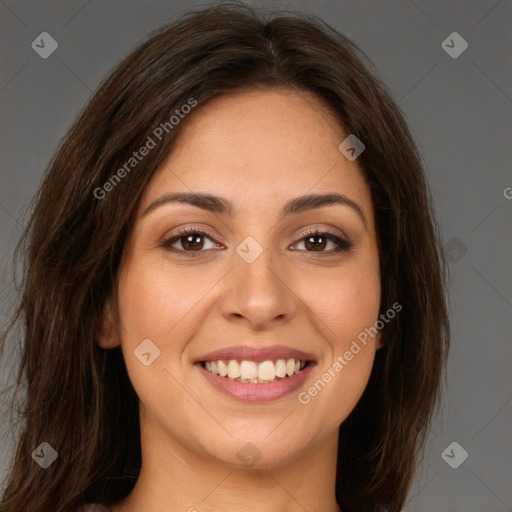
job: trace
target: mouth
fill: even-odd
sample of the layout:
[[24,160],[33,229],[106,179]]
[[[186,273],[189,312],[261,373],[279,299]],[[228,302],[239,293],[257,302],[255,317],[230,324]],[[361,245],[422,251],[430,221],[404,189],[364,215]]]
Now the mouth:
[[234,359],[205,361],[200,362],[201,366],[207,371],[214,375],[227,379],[242,383],[251,384],[266,384],[290,378],[305,369],[311,362],[303,359],[288,358],[288,359],[267,360],[260,362],[249,360],[245,360],[239,361]]
[[270,402],[284,397],[295,391],[302,386],[316,364],[314,357],[310,354],[283,346],[263,347],[257,347],[241,346],[212,352],[194,361],[194,365],[211,385],[220,392],[236,400],[246,402]]

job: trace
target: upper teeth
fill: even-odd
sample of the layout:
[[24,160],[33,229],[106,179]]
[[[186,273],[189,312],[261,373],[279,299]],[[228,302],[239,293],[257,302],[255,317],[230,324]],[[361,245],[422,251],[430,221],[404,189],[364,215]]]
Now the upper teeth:
[[306,366],[306,360],[291,359],[279,359],[275,361],[269,360],[258,363],[254,361],[246,360],[239,362],[236,360],[225,360],[209,361],[202,363],[206,370],[218,375],[242,382],[246,382],[257,383],[274,381],[276,377],[282,378],[296,374]]

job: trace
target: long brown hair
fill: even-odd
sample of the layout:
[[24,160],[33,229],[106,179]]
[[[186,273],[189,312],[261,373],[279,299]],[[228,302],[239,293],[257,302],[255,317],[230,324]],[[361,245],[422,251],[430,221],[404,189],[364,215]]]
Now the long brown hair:
[[[446,286],[446,267],[421,158],[405,120],[367,55],[355,44],[313,15],[296,13],[266,13],[232,2],[191,12],[158,31],[118,65],[96,91],[67,134],[50,163],[34,201],[32,214],[14,254],[23,262],[21,289],[15,311],[0,341],[2,350],[14,325],[22,324],[21,359],[15,388],[25,392],[17,419],[22,424],[17,448],[0,506],[2,512],[63,512],[88,501],[111,503],[126,497],[136,481],[141,463],[138,400],[129,380],[120,348],[104,351],[95,343],[106,298],[116,298],[118,267],[142,191],[170,150],[186,118],[163,134],[157,146],[101,199],[98,192],[144,143],[151,132],[194,97],[198,108],[217,96],[257,88],[278,87],[315,93],[335,112],[347,133],[355,134],[367,147],[358,159],[371,192],[376,217],[382,283],[381,314],[397,301],[403,309],[383,330],[383,348],[377,352],[369,384],[355,409],[340,427],[336,491],[337,501],[344,512],[398,512],[404,505],[423,452],[429,425],[438,411],[449,343]],[[44,440],[58,451],[58,462],[42,471],[30,455]]]

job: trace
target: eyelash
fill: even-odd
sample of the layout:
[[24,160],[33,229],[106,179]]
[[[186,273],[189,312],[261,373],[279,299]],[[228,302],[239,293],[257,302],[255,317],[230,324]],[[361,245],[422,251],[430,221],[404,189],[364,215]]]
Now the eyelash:
[[[328,239],[337,245],[336,249],[332,251],[317,251],[322,256],[336,254],[340,252],[347,252],[352,249],[354,244],[331,233],[320,230],[316,228],[314,228],[302,234],[299,242],[311,237],[319,237]],[[166,249],[182,253],[188,257],[197,257],[206,250],[188,251],[171,247],[174,243],[182,238],[192,235],[197,235],[208,238],[214,242],[213,238],[207,233],[199,229],[191,228],[185,228],[185,229],[166,239],[161,244],[161,246]],[[301,250],[300,252],[304,252],[315,253],[316,251]]]

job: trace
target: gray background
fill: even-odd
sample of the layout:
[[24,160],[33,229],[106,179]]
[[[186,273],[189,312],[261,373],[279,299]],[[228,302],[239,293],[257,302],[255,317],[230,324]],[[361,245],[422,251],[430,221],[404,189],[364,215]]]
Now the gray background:
[[[511,361],[512,276],[511,267],[512,200],[504,196],[512,185],[511,164],[511,107],[512,101],[511,0],[465,1],[321,1],[285,0],[272,5],[316,13],[354,41],[370,56],[402,109],[423,154],[448,253],[451,259],[451,314],[453,334],[444,412],[433,428],[426,451],[426,461],[404,510],[409,511],[511,512],[512,406]],[[24,209],[36,190],[44,170],[59,141],[82,106],[107,72],[156,28],[200,3],[193,1],[52,1],[4,0],[0,2],[0,157],[0,262],[5,268],[23,223]],[[44,60],[30,47],[33,40],[46,30],[59,42],[57,51]],[[0,434],[0,479],[5,476],[14,438],[2,422]],[[455,440],[470,454],[458,469],[452,469],[440,455]],[[470,44],[467,50],[454,60],[440,45],[455,30]],[[2,365],[0,406],[3,417],[15,366],[11,360]],[[2,275],[2,322],[13,295],[10,274]],[[256,6],[270,3],[251,1]]]

